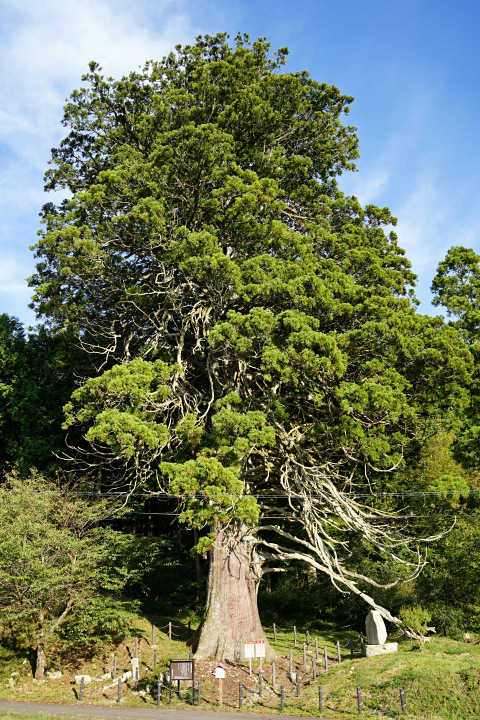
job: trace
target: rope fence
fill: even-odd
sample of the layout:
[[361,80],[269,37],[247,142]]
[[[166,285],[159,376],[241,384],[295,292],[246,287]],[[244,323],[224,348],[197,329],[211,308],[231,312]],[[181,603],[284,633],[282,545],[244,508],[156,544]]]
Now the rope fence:
[[[313,704],[318,704],[318,710],[321,714],[329,697],[322,684],[322,675],[329,672],[331,667],[364,653],[364,634],[330,642],[320,648],[317,636],[311,637],[310,630],[300,630],[294,625],[291,629],[272,624],[273,636],[277,641],[277,630],[289,634],[293,645],[280,661],[269,663],[249,676],[249,666],[239,663],[231,666],[245,672],[245,681],[238,683],[237,695],[229,684],[224,703],[221,687],[208,680],[200,680],[186,687],[172,686],[167,675],[157,672],[158,658],[155,637],[159,633],[168,637],[171,642],[177,638],[190,639],[192,631],[190,621],[187,627],[170,621],[162,625],[151,624],[151,640],[149,653],[154,655],[140,661],[139,656],[142,643],[144,657],[149,643],[146,637],[133,637],[121,657],[114,656],[110,675],[111,681],[99,690],[85,683],[82,676],[79,689],[75,691],[78,701],[92,700],[100,696],[121,703],[130,693],[142,696],[146,702],[149,697],[158,706],[175,703],[186,703],[200,707],[202,703],[215,708],[224,705],[233,709],[259,704],[269,710],[284,712],[285,708],[311,712]],[[358,714],[362,715],[366,697],[368,706],[373,699],[362,694],[361,687],[356,687],[356,695],[349,696],[348,703],[355,701]],[[399,709],[404,716],[407,712],[404,688],[399,689]],[[328,712],[337,712],[336,708],[329,706]],[[190,647],[188,657],[192,660],[192,651]],[[335,692],[331,697],[332,701],[338,697]],[[124,670],[131,663],[132,670]]]

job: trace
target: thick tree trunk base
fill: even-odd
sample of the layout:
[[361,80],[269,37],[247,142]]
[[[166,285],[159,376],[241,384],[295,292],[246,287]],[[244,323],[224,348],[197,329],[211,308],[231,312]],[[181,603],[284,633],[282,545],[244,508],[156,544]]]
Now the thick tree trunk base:
[[238,662],[244,658],[244,642],[257,640],[265,641],[266,660],[275,658],[275,653],[267,641],[261,625],[257,604],[256,584],[252,567],[251,544],[245,540],[244,533],[240,530],[227,535],[222,529],[217,536],[210,552],[210,564],[207,601],[205,618],[196,637],[192,639],[196,657],[222,659]]

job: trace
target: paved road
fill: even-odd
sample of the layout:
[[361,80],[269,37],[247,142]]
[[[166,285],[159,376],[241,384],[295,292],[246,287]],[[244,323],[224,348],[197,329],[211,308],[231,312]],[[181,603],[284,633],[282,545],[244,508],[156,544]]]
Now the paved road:
[[297,716],[265,714],[194,710],[138,708],[123,706],[107,707],[79,704],[73,705],[49,703],[32,703],[0,700],[0,711],[19,712],[60,716],[100,718],[108,720],[234,720],[302,720]]

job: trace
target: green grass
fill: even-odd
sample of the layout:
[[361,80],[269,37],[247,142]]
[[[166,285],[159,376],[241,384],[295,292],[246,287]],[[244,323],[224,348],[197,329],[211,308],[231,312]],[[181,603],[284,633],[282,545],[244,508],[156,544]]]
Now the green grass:
[[[301,696],[297,699],[294,684],[287,678],[289,649],[293,647],[293,632],[278,630],[275,643],[271,629],[267,629],[267,636],[278,654],[276,662],[276,690],[278,694],[281,683],[285,688],[285,713],[320,717],[318,706],[318,684],[323,687],[324,717],[358,718],[356,688],[361,687],[364,720],[402,717],[399,690],[404,689],[408,716],[414,720],[466,720],[480,717],[480,647],[472,643],[465,643],[437,636],[420,651],[402,638],[399,642],[399,653],[364,659],[357,653],[352,661],[349,657],[347,632],[311,628],[307,671],[301,670]],[[131,669],[129,652],[133,654],[134,641],[132,636],[117,644],[100,647],[93,656],[60,661],[54,652],[50,657],[49,667],[63,670],[62,679],[38,684],[33,680],[30,665],[19,642],[16,649],[0,646],[0,695],[3,699],[48,702],[76,703],[79,689],[74,682],[75,674],[85,673],[97,679],[112,669],[114,654],[118,659],[118,673]],[[183,640],[169,642],[166,629],[157,630],[155,640],[158,664],[154,672],[150,621],[136,616],[131,623],[138,637],[141,672],[140,693],[136,694],[132,683],[128,689],[123,686],[122,705],[153,708],[157,703],[145,686],[155,684],[158,671],[166,668],[169,658],[187,658],[188,651]],[[271,664],[264,663],[263,700],[259,700],[257,677],[249,677],[248,666],[245,661],[228,669],[229,682],[224,687],[224,710],[238,710],[238,683],[245,685],[244,713],[253,711],[268,714],[280,711],[280,699],[271,687]],[[202,709],[218,710],[218,684],[212,673],[215,661],[209,660],[197,664],[197,679],[202,681]],[[109,682],[98,679],[85,687],[83,704],[116,705],[117,689],[102,690]],[[311,682],[311,664],[316,634],[320,653],[317,682]],[[294,650],[294,665],[303,666],[302,644],[306,635],[298,632],[298,646]],[[171,618],[176,626],[174,632],[186,634],[187,622],[185,618]],[[182,692],[182,700],[174,696],[172,707],[189,708],[187,692]],[[335,661],[337,639],[342,644],[344,660],[340,665]],[[328,673],[323,670],[323,645],[327,645],[330,667]],[[166,625],[170,618],[152,618],[157,626]],[[162,707],[166,706],[167,694],[164,690]],[[254,661],[254,673],[258,672],[258,661]],[[15,674],[12,687],[8,681]]]

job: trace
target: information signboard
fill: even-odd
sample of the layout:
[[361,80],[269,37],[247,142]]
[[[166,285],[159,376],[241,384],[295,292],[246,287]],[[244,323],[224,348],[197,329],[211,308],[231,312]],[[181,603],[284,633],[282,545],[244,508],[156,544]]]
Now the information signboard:
[[245,643],[245,658],[251,658],[255,657],[255,643],[252,641],[248,641],[246,642]]
[[194,660],[170,660],[170,679],[173,681],[194,680]]
[[265,641],[260,640],[256,640],[258,641],[255,641],[255,656],[261,658],[261,657],[265,657]]

